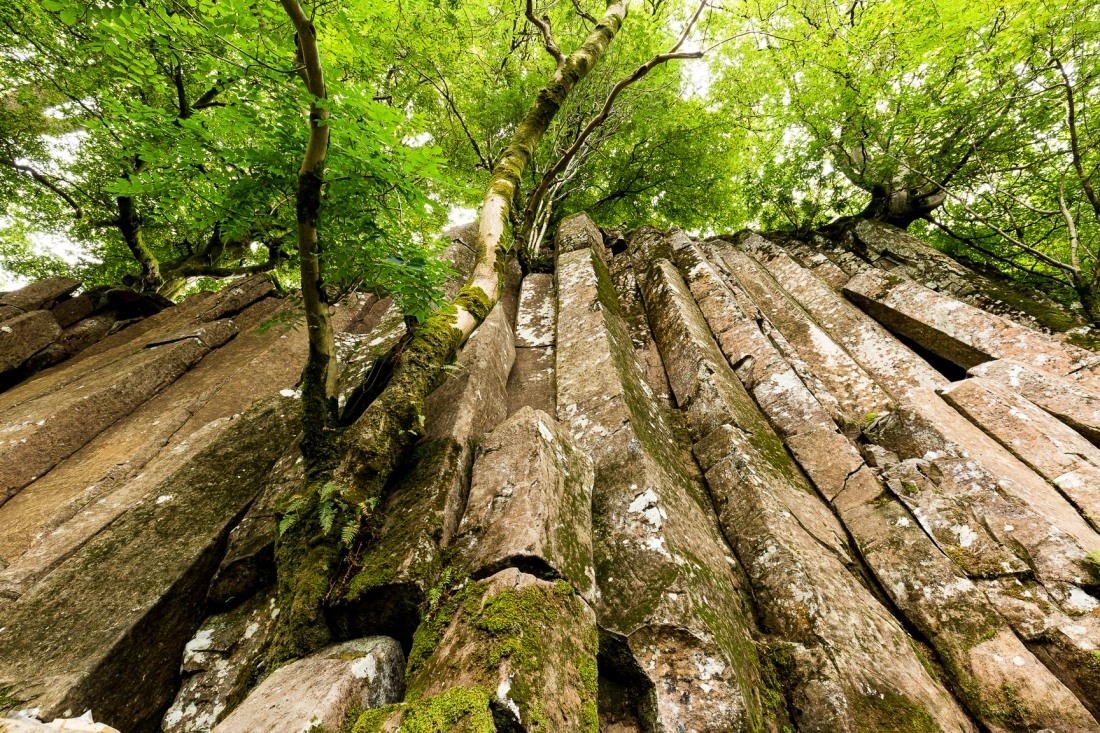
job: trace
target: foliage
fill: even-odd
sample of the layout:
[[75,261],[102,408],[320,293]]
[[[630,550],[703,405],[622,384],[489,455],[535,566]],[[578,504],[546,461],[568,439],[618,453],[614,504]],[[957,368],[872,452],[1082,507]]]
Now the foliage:
[[[14,3],[1,8],[0,86],[0,180],[13,193],[1,205],[0,263],[8,272],[34,277],[68,270],[90,284],[128,282],[173,295],[199,276],[223,277],[276,268],[293,273],[296,175],[306,137],[302,115],[308,103],[294,72],[294,35],[278,4],[204,0],[111,1],[89,5],[81,0],[50,0],[40,3]],[[375,27],[343,9],[322,8],[315,19],[325,38],[325,61],[333,68],[329,107],[333,140],[322,207],[329,284],[394,294],[409,314],[423,318],[438,301],[439,287],[449,271],[436,258],[438,243],[420,233],[437,228],[445,213],[430,198],[433,188],[452,185],[441,176],[439,149],[413,143],[423,121],[374,97],[389,60],[358,53],[400,20],[389,3],[359,2],[356,7],[388,22]],[[74,265],[35,253],[34,238],[72,242],[86,256]],[[139,251],[143,246],[161,271],[163,282],[150,281]]]

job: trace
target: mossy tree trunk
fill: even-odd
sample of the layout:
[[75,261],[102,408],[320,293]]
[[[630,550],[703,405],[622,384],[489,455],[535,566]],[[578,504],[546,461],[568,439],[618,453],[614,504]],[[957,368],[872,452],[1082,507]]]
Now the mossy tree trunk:
[[[493,170],[481,205],[476,262],[469,281],[453,302],[428,318],[399,357],[387,387],[341,438],[339,462],[328,481],[316,476],[304,486],[305,495],[297,498],[298,517],[277,542],[277,564],[281,614],[270,656],[274,665],[311,653],[332,639],[325,615],[358,528],[372,509],[402,455],[420,433],[424,398],[440,383],[444,367],[495,305],[501,293],[511,207],[522,177],[536,147],[571,91],[599,61],[620,29],[630,0],[608,0],[603,16],[574,53],[555,56],[556,69],[531,106]],[[327,531],[321,525],[318,511],[323,503],[336,514]]]

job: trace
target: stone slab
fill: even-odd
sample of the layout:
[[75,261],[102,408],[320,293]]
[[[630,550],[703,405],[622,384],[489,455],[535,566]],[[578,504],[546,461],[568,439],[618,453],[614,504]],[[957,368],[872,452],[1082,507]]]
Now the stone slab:
[[325,730],[339,730],[352,706],[360,709],[376,708],[396,702],[404,693],[404,657],[399,643],[390,637],[375,636],[343,643],[275,670],[231,713],[212,729],[217,733],[301,733],[318,727]]
[[297,433],[297,408],[292,400],[277,398],[259,404],[237,420],[215,441],[162,481],[149,499],[131,508],[31,590],[4,609],[0,635],[0,687],[7,685],[12,693],[47,716],[61,716],[91,709],[96,717],[124,731],[153,729],[176,690],[178,663],[186,642],[195,633],[203,614],[201,600],[222,553],[227,532],[261,488],[271,466]]
[[61,334],[61,328],[52,314],[47,311],[32,311],[7,320],[0,324],[0,374],[14,369],[36,353],[55,341]]
[[46,306],[56,300],[71,293],[79,287],[81,283],[71,278],[47,278],[6,294],[0,297],[0,306],[10,306],[18,308],[24,311],[32,311]]
[[582,597],[591,597],[595,589],[595,573],[592,556],[591,510],[593,477],[592,462],[548,414],[524,407],[483,438],[473,468],[470,494],[455,542],[462,562],[476,578],[486,577],[506,567],[518,567],[541,577],[562,578],[570,582]]

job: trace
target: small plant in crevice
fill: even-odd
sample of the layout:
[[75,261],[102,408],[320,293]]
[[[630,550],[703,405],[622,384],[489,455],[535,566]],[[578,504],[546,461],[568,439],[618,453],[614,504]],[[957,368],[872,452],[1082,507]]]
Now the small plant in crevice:
[[[327,535],[331,533],[337,516],[350,513],[351,505],[344,500],[345,488],[332,481],[323,484],[318,496],[318,520],[323,533]],[[346,548],[350,548],[358,535],[359,529],[363,524],[362,519],[373,513],[377,506],[378,500],[375,496],[358,504],[356,512],[351,513],[352,518],[340,528],[340,542]],[[290,501],[278,526],[279,536],[284,534],[297,523],[308,502],[304,496],[298,495]]]

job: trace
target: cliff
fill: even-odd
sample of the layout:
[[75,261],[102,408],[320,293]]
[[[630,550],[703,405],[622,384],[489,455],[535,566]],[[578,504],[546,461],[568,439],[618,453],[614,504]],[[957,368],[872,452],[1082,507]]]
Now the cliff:
[[[48,281],[1,297],[0,368],[7,380],[0,405],[0,710],[33,709],[40,720],[91,713],[117,730],[180,733],[330,729],[368,731],[1019,731],[1100,732],[1100,358],[1056,330],[1073,320],[1054,305],[990,280],[887,225],[862,222],[807,241],[747,233],[699,241],[676,230],[603,231],[582,214],[561,223],[552,274],[506,275],[504,296],[425,405],[424,434],[383,497],[361,558],[331,613],[347,642],[273,671],[264,662],[276,615],[273,549],[279,521],[294,521],[285,499],[301,481],[297,384],[307,348],[303,331],[284,327],[292,304],[260,276],[168,308],[158,302],[118,308],[123,295],[70,296],[79,283]],[[353,295],[336,306],[344,420],[354,420],[385,378],[386,358],[402,343],[403,319],[388,300]],[[448,251],[461,279],[471,260],[469,230],[458,229]],[[97,316],[111,321],[81,341],[64,336]]]

